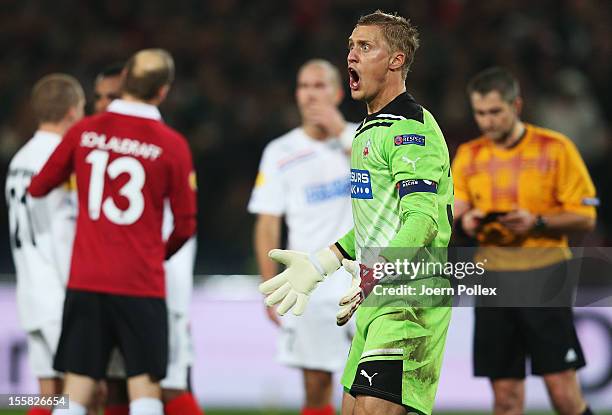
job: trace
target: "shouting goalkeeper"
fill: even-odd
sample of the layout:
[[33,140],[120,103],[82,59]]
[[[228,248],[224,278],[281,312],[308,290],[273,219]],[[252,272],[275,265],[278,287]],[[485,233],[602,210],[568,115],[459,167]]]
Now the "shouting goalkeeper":
[[356,310],[357,329],[342,380],[345,390],[342,413],[360,415],[431,414],[439,377],[450,314],[449,307],[371,306],[358,308],[375,283],[371,270],[364,265],[365,247],[387,247],[381,254],[383,260],[392,260],[386,253],[393,248],[447,247],[451,234],[453,191],[448,151],[441,131],[432,115],[406,93],[405,79],[418,45],[418,32],[407,19],[378,11],[359,19],[348,41],[348,67],[351,96],[367,104],[368,115],[356,131],[352,147],[351,166],[351,188],[354,228],[334,244],[311,255],[294,251],[271,250],[270,257],[288,266],[285,271],[260,286],[268,305],[280,303],[277,311],[282,315],[292,308],[295,315],[304,312],[310,294],[321,281],[343,265],[353,276],[353,287],[340,301],[340,310],[337,316],[338,324],[345,324]]

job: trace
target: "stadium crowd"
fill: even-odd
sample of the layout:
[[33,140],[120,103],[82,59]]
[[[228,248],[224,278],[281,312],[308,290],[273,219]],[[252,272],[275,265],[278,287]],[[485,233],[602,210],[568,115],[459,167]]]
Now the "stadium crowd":
[[[510,68],[519,77],[526,103],[523,119],[565,133],[576,142],[588,166],[604,207],[612,200],[612,182],[606,168],[612,157],[612,85],[608,80],[612,69],[612,4],[607,0],[488,0],[423,0],[411,1],[293,0],[285,2],[257,2],[246,0],[219,0],[211,1],[179,0],[165,2],[106,0],[97,2],[12,0],[3,3],[0,19],[0,97],[0,169],[3,179],[10,159],[36,127],[29,106],[29,91],[35,80],[50,72],[67,72],[77,77],[85,86],[92,85],[98,70],[110,63],[126,60],[138,48],[161,47],[171,51],[176,61],[177,77],[171,95],[161,108],[164,118],[190,140],[199,180],[199,273],[256,273],[251,244],[252,217],[246,209],[262,148],[268,141],[300,123],[293,98],[296,69],[309,58],[320,57],[346,68],[346,38],[358,16],[379,8],[397,11],[411,18],[420,30],[422,48],[408,78],[408,90],[436,115],[453,154],[458,144],[477,134],[463,85],[476,71],[496,63]],[[600,209],[598,227],[589,244],[608,245],[612,234],[612,210]],[[341,107],[348,120],[359,121],[366,113],[362,105],[347,98]],[[12,272],[7,237],[0,239],[5,255],[0,257],[0,272]],[[7,217],[3,203],[0,225],[7,236]]]

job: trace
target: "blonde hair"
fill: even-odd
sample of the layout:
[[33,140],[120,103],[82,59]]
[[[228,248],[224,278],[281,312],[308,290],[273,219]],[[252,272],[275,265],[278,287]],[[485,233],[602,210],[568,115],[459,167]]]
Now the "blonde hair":
[[402,70],[402,77],[405,79],[413,61],[415,53],[419,46],[419,35],[416,27],[411,24],[410,20],[396,14],[386,13],[380,10],[376,10],[375,12],[361,17],[355,26],[376,26],[380,27],[383,35],[392,52],[400,51],[404,53],[406,57]]

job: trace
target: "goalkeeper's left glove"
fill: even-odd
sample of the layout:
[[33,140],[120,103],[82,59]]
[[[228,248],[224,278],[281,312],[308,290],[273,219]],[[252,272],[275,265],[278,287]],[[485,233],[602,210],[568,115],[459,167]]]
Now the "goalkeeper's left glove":
[[293,315],[301,315],[304,311],[311,293],[319,282],[323,281],[324,277],[334,272],[340,268],[340,262],[330,248],[325,248],[311,255],[296,251],[275,249],[270,251],[268,255],[274,260],[288,266],[283,272],[259,285],[259,289],[263,294],[267,295],[265,303],[269,306],[280,303],[277,310],[282,316],[294,306]]
[[348,292],[341,298],[339,303],[340,309],[336,316],[337,320],[337,325],[341,326],[347,323],[360,305],[370,293],[378,282],[374,275],[374,270],[358,262],[346,259],[342,259],[342,266],[352,275],[352,284]]

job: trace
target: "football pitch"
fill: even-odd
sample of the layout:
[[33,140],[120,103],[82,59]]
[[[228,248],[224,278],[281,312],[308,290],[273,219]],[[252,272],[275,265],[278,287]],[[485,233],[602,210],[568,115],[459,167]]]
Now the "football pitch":
[[[205,413],[208,415],[298,415],[300,411],[292,410],[294,411],[276,410],[271,409],[263,410],[249,410],[243,409],[239,410],[223,409],[216,410],[214,409],[207,409]],[[434,412],[434,415],[479,415],[490,414],[490,412],[479,412],[469,411],[467,412]],[[25,415],[26,411],[2,409],[0,409],[0,415]],[[540,411],[536,412],[526,412],[525,415],[551,415],[555,413],[551,411]],[[612,415],[612,412],[601,412],[597,411],[598,415]]]

